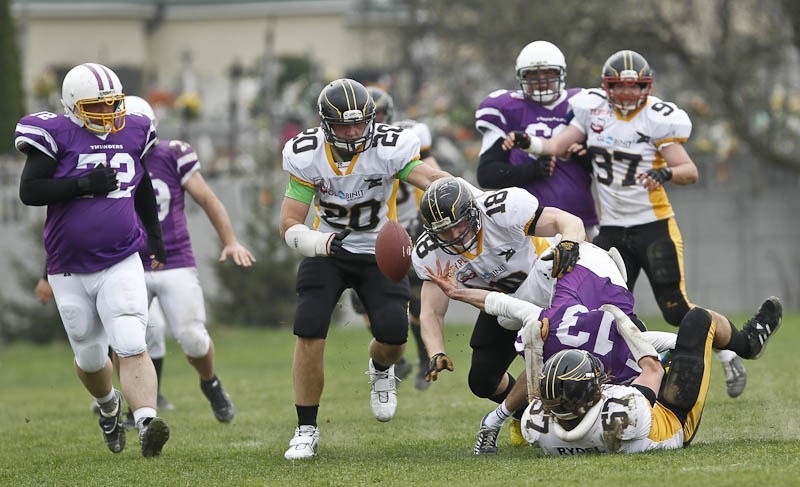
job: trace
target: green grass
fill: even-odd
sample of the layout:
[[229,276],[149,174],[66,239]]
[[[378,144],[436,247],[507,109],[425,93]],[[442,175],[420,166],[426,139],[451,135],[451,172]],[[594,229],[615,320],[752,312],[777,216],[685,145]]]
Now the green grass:
[[95,417],[88,412],[89,398],[75,376],[68,344],[57,344],[44,347],[20,344],[0,350],[0,485],[413,485],[616,485],[621,483],[690,486],[796,485],[800,476],[800,437],[797,345],[800,341],[800,314],[786,315],[782,329],[761,360],[748,363],[748,384],[744,395],[733,401],[726,396],[721,370],[716,365],[700,432],[690,449],[652,454],[545,458],[530,448],[511,448],[505,428],[499,440],[500,452],[496,457],[472,457],[471,452],[476,427],[482,415],[494,406],[471,395],[465,382],[469,363],[469,327],[448,327],[448,353],[454,358],[456,371],[444,374],[426,393],[415,390],[412,381],[401,384],[399,412],[390,423],[379,423],[371,415],[366,374],[368,334],[359,323],[332,329],[326,354],[327,378],[319,417],[322,436],[319,458],[305,462],[288,462],[282,458],[296,423],[290,374],[294,339],[290,330],[214,329],[219,373],[239,410],[232,425],[218,425],[200,391],[197,376],[181,356],[175,342],[169,344],[162,390],[177,408],[163,413],[173,432],[160,458],[142,459],[134,432],[129,432],[126,451],[113,456],[104,445]]

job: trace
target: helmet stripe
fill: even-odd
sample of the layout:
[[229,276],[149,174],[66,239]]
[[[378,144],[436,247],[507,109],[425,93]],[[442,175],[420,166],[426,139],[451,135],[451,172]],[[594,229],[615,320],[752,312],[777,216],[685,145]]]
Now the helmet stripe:
[[113,78],[113,77],[110,71],[106,66],[102,65],[98,65],[101,69],[101,70],[108,80],[110,89],[115,89]]
[[94,76],[97,82],[99,90],[102,91],[106,89],[104,84],[99,73],[94,64],[90,63],[85,63],[83,66],[90,70],[90,71]]

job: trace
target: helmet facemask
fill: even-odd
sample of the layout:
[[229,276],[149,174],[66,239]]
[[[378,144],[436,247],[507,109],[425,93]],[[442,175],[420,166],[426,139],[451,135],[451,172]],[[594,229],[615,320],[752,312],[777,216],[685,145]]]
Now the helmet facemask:
[[[433,223],[430,229],[426,224],[426,230],[443,251],[450,255],[459,255],[470,251],[476,246],[478,238],[478,234],[482,226],[480,216],[473,204],[455,223],[448,224],[449,218]],[[469,223],[463,226],[463,230],[453,237],[448,239],[442,237],[442,233],[446,231],[460,226],[464,222]]]
[[424,229],[445,253],[452,255],[459,255],[473,250],[477,245],[479,233],[482,227],[480,214],[471,191],[466,184],[456,178],[449,177],[436,180],[423,194],[420,203],[420,215],[422,219]]
[[[564,89],[565,83],[566,71],[563,67],[555,65],[548,65],[522,69],[518,70],[516,76],[525,98],[539,104],[548,104],[557,100]],[[527,78],[526,75],[533,72],[538,75],[532,78]],[[555,71],[555,73],[544,73],[548,71]]]
[[[636,110],[645,104],[651,92],[653,80],[652,77],[644,77],[640,78],[634,73],[625,77],[625,71],[618,77],[603,77],[603,87],[607,94],[609,101],[614,108],[625,114]],[[637,93],[630,93],[630,88],[638,85],[641,90]]]
[[[366,88],[358,82],[348,79],[340,79],[332,82],[325,87],[320,94],[317,104],[321,122],[321,126],[327,142],[333,146],[344,155],[353,155],[367,150],[373,144],[374,124],[376,113],[375,103]],[[334,126],[348,126],[364,124],[364,129],[360,136],[350,138],[337,135],[334,130]]]
[[540,379],[541,400],[544,410],[559,420],[571,421],[581,419],[601,398],[602,385],[607,381],[602,362],[590,353],[575,349],[570,349],[559,352],[548,359],[544,365]]
[[[126,120],[125,95],[112,93],[100,99],[86,99],[78,100],[72,110],[73,115],[84,123],[85,128],[95,133],[101,134],[116,133],[124,128]],[[110,112],[95,112],[87,110],[87,105],[93,105],[100,103],[113,107]]]

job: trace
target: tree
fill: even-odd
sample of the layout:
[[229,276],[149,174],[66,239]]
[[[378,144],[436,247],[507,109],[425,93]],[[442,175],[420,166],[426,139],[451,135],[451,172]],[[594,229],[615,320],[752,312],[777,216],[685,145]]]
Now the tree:
[[[19,53],[17,44],[15,24],[10,11],[10,0],[0,0],[0,95],[4,100],[0,107],[0,134],[13,134],[17,120],[24,114],[23,95],[21,80],[21,71],[19,61]],[[5,136],[0,139],[0,152],[10,152],[14,150],[13,137]]]

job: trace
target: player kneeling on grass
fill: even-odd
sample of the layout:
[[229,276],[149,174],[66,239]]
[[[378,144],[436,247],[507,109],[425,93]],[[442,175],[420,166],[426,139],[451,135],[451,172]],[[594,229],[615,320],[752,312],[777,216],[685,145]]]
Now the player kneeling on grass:
[[602,309],[613,314],[618,332],[624,337],[642,370],[638,378],[629,386],[607,384],[608,379],[599,360],[589,352],[578,350],[565,350],[550,357],[541,367],[538,384],[539,393],[523,414],[523,434],[528,442],[542,449],[545,454],[566,456],[587,453],[631,453],[682,448],[690,444],[698,429],[708,390],[712,346],[721,350],[733,339],[746,339],[750,350],[743,358],[755,359],[761,356],[768,340],[781,324],[782,306],[778,298],[771,297],[763,303],[754,317],[746,323],[742,332],[738,332],[727,320],[715,313],[696,307],[687,313],[680,323],[676,344],[666,371],[659,361],[655,350],[629,318],[616,307],[608,305]]

